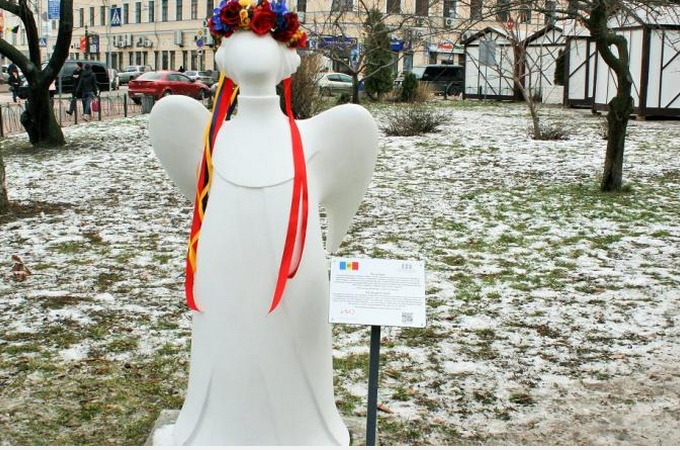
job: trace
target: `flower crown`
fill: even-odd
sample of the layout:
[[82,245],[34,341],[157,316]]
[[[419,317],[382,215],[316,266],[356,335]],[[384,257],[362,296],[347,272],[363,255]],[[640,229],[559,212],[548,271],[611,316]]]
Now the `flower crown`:
[[208,23],[212,36],[228,38],[237,30],[249,30],[259,35],[271,33],[274,39],[283,43],[292,48],[305,48],[307,36],[305,32],[299,29],[300,26],[297,13],[288,11],[284,0],[275,1],[271,4],[266,0],[255,2],[248,0],[222,0],[218,8],[214,9]]

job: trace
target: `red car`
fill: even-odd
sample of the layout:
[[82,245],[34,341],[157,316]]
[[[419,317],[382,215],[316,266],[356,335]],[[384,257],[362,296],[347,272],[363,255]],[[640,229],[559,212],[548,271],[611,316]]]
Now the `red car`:
[[148,72],[141,75],[134,80],[130,80],[129,85],[128,95],[134,102],[139,104],[143,95],[151,95],[157,100],[163,97],[175,94],[186,95],[202,101],[210,95],[210,88],[199,81],[193,81],[182,73],[170,71],[160,71],[156,72]]

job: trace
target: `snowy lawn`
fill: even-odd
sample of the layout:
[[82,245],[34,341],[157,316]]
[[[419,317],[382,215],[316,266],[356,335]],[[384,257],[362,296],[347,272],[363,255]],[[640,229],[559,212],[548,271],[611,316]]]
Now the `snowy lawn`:
[[[680,442],[680,136],[679,122],[631,122],[625,168],[627,193],[602,195],[597,188],[605,143],[599,135],[599,119],[584,111],[549,109],[548,114],[574,131],[570,141],[536,142],[527,138],[528,117],[523,106],[448,102],[438,106],[450,119],[440,132],[415,138],[383,138],[374,180],[339,254],[386,258],[421,258],[427,262],[428,328],[384,330],[380,399],[379,438],[383,444],[667,444]],[[24,147],[22,136],[1,141],[15,213],[0,220],[0,444],[141,444],[161,409],[179,409],[186,386],[190,340],[190,315],[184,303],[182,275],[191,208],[167,179],[149,147],[145,117],[67,128],[68,148],[36,153]],[[345,416],[364,416],[367,376],[368,327],[334,326],[336,391],[339,408]],[[24,282],[12,278],[10,255],[19,255],[33,272]],[[382,121],[390,107],[374,107],[375,116]]]

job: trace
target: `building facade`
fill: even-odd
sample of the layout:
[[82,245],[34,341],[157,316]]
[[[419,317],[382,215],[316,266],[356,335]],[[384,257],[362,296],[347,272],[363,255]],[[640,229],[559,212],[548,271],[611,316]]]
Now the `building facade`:
[[[129,65],[147,65],[156,70],[167,69],[207,70],[215,68],[213,42],[206,27],[206,20],[219,0],[74,0],[74,26],[70,55],[74,59],[100,60],[120,71]],[[311,49],[318,49],[340,38],[354,42],[358,52],[364,39],[362,25],[367,9],[374,7],[386,14],[391,25],[398,24],[391,36],[394,72],[409,71],[411,67],[433,64],[464,64],[464,51],[459,42],[464,33],[499,24],[495,20],[508,21],[508,14],[488,14],[491,9],[498,7],[503,0],[370,0],[294,0],[296,4],[288,6],[298,11],[303,27],[307,30]],[[36,15],[42,29],[43,41],[41,45],[44,58],[48,57],[56,40],[58,21],[48,19],[48,0],[39,0],[36,4]],[[26,53],[25,33],[18,18],[4,12],[4,36],[10,42]],[[537,28],[543,25],[543,18],[528,11],[525,19],[536,23]],[[10,32],[17,24],[20,29],[15,33]],[[335,20],[341,12],[341,20]]]

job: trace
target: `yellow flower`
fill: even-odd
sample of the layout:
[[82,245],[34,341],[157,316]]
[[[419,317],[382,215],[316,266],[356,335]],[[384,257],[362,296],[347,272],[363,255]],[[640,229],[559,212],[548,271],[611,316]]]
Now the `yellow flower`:
[[251,1],[249,0],[239,0],[239,4],[244,8],[248,7],[251,3]]
[[250,23],[250,19],[248,16],[248,11],[244,9],[242,9],[239,14],[240,18],[240,27],[244,29],[249,29]]

